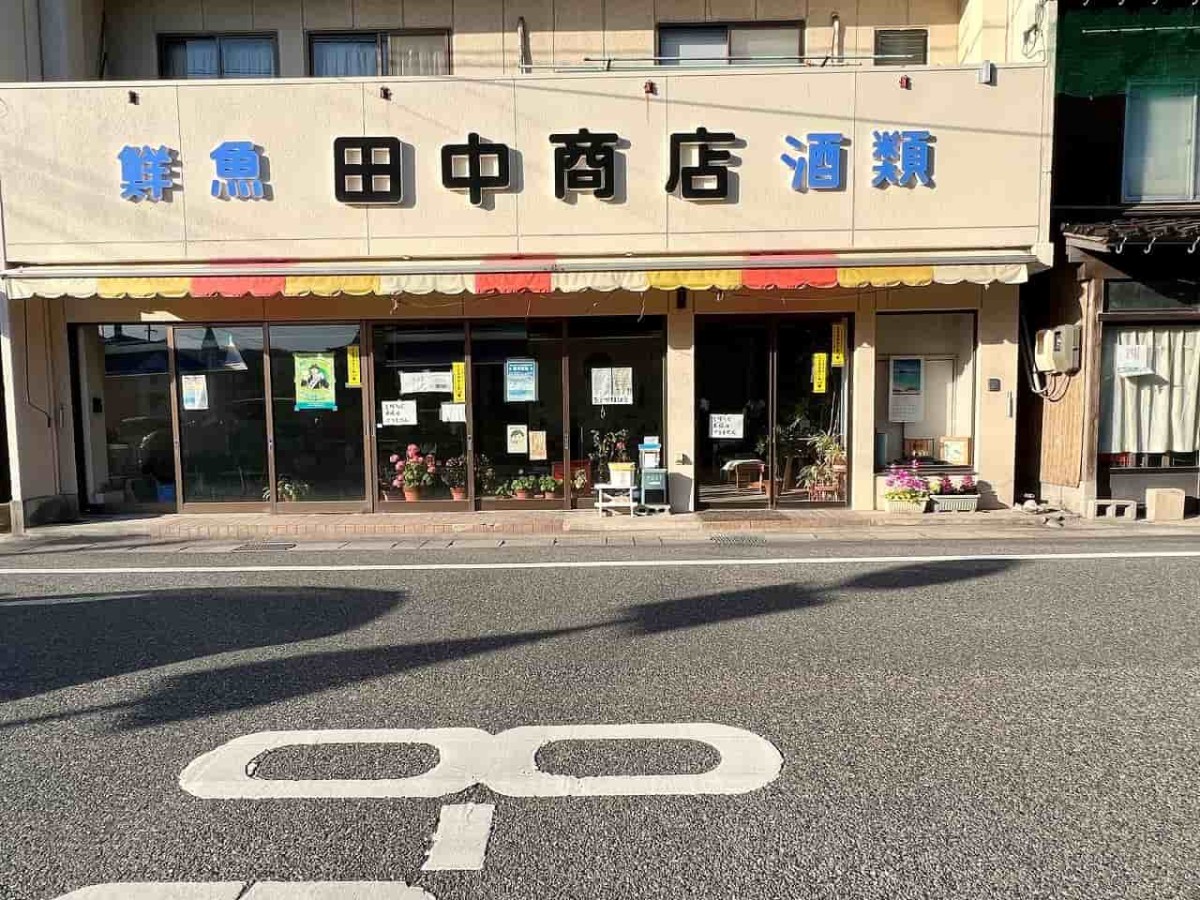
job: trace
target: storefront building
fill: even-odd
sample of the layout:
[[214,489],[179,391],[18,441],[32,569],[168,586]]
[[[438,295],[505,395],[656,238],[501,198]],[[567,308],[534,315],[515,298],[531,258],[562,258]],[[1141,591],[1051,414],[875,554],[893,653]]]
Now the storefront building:
[[[590,506],[613,465],[659,443],[673,509],[828,505],[876,509],[887,464],[908,458],[979,478],[989,505],[1013,502],[1019,287],[1050,255],[1046,182],[1052,86],[1046,51],[1018,53],[1017,19],[1004,18],[1001,38],[989,31],[990,4],[970,4],[961,18],[912,4],[905,23],[853,23],[805,8],[767,22],[652,18],[615,54],[620,16],[570,30],[529,10],[512,34],[497,23],[494,45],[456,21],[397,31],[263,25],[273,56],[238,36],[161,23],[152,34],[165,80],[0,86],[0,191],[3,201],[5,379],[16,520],[32,523],[89,508],[110,510],[399,512]],[[110,75],[146,75],[141,42],[116,55]],[[230,76],[235,66],[250,79],[194,81],[186,75]],[[307,45],[307,70],[296,71],[295,42]],[[824,58],[804,58],[816,42],[831,48]]]

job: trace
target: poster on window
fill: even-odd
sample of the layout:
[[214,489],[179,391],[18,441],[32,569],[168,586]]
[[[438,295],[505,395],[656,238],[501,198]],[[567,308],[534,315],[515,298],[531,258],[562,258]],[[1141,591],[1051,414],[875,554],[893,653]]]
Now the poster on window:
[[466,400],[466,370],[465,361],[452,362],[452,378],[453,390],[452,399],[455,404],[465,404]]
[[827,393],[827,384],[829,364],[828,355],[824,353],[815,353],[812,357],[812,370],[811,374],[812,392],[815,394],[823,394]]
[[1129,378],[1153,374],[1153,370],[1150,364],[1150,345],[1129,344],[1123,345],[1118,344],[1115,348],[1115,371],[1118,377]]
[[346,347],[347,378],[346,383],[346,388],[362,388],[361,375],[361,360],[360,349],[357,344],[352,344]]
[[418,424],[417,402],[413,400],[396,400],[394,401],[383,401],[381,405],[381,424],[385,426],[412,426]]
[[617,367],[613,368],[592,368],[591,373],[591,381],[592,405],[598,406],[617,405],[633,405],[633,369],[629,367]]
[[892,357],[889,363],[889,393],[888,420],[892,423],[905,423],[918,422],[924,420],[924,362],[922,357]]
[[329,352],[293,352],[295,379],[295,410],[337,410],[334,371],[335,373],[334,354]]
[[741,440],[744,436],[744,421],[745,417],[743,413],[712,413],[709,417],[709,438],[717,440]]
[[509,424],[506,429],[507,441],[507,453],[511,455],[527,455],[529,451],[529,430],[527,425],[519,424]]
[[834,323],[832,326],[832,345],[830,357],[830,363],[833,368],[841,368],[845,366],[846,344],[846,326],[842,323]]
[[529,457],[531,461],[545,461],[547,458],[547,431],[534,430],[529,432]]
[[437,371],[409,372],[401,372],[401,394],[440,393],[453,394],[454,390],[452,371]]
[[442,402],[440,405],[440,421],[446,423],[466,423],[466,407],[465,403]]
[[529,358],[514,358],[505,360],[505,403],[536,402],[538,398],[537,389],[537,361]]
[[206,375],[202,374],[181,375],[182,404],[185,411],[207,411],[209,406]]

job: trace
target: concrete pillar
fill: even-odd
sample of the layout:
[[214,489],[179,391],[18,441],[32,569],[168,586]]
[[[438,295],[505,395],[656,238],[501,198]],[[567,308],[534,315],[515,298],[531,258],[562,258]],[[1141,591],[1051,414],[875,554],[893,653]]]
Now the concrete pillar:
[[853,335],[850,444],[849,451],[851,508],[855,510],[873,511],[875,504],[874,478],[875,474],[874,455],[876,367],[876,321],[875,298],[873,291],[860,294],[852,329]]
[[1016,427],[1016,401],[1019,384],[1019,290],[1017,285],[994,284],[984,290],[978,315],[977,388],[978,403],[976,412],[975,457],[981,490],[981,504],[993,507],[1013,505],[1015,488]]
[[91,80],[97,78],[97,61],[99,57],[101,4],[98,0],[37,0],[37,18],[40,28],[41,72],[44,80]]
[[695,322],[693,298],[688,294],[679,294],[686,300],[686,307],[679,310],[677,300],[673,297],[667,319],[666,386],[666,462],[669,472],[669,493],[673,512],[692,512],[695,508]]

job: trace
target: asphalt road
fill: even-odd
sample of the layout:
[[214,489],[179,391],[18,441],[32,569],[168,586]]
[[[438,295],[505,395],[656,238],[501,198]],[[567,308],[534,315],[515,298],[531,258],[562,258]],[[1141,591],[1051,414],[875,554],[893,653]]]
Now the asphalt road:
[[[50,900],[90,884],[139,882],[406,882],[441,900],[590,898],[889,898],[1200,898],[1200,557],[1123,558],[1123,553],[1198,550],[1196,542],[1092,542],[1052,550],[1115,553],[1111,559],[921,561],[922,556],[1043,553],[1045,545],[812,544],[743,548],[681,547],[438,554],[166,554],[0,553],[0,899]],[[182,790],[178,776],[194,759],[241,735],[279,730],[469,727],[495,733],[522,725],[712,723],[743,729],[771,742],[783,759],[780,775],[750,794],[511,798],[479,784],[446,798],[204,799]],[[553,743],[536,757],[541,770],[576,775],[704,772],[721,759],[712,748],[693,740]],[[428,746],[338,745],[275,750],[260,759],[256,779],[384,779],[419,774],[437,761]],[[467,802],[496,805],[482,871],[421,871],[442,806]],[[496,562],[488,569],[334,571],[330,566]],[[506,568],[509,562],[611,561],[595,568]],[[251,572],[177,572],[180,566],[290,566]],[[155,571],[122,575],[70,571],[130,565]],[[818,560],[743,566],[736,561],[769,557]],[[723,564],[680,566],[680,558]]]

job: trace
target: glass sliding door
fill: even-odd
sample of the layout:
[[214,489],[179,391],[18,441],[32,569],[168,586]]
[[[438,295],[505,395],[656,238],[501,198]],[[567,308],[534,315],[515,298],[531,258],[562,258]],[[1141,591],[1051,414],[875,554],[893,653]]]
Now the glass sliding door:
[[174,328],[182,497],[183,504],[233,503],[263,505],[270,501],[269,480],[263,325],[244,326],[191,326]]
[[379,506],[388,511],[414,511],[443,503],[465,505],[468,493],[466,374],[466,333],[464,324],[387,324],[373,327],[374,414],[375,418],[374,452]]
[[293,503],[343,503],[359,510],[367,505],[364,414],[360,324],[269,325],[275,494],[277,509]]

